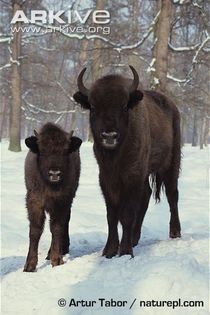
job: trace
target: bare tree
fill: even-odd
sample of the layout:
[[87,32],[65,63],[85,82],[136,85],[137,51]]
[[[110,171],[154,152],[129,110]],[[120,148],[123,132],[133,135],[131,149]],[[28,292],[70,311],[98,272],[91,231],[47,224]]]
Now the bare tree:
[[[21,102],[22,104],[21,97],[21,67],[20,63],[21,47],[21,31],[15,31],[13,35],[11,42],[11,55],[10,60],[12,65],[11,81],[11,89],[12,99],[10,113],[10,135],[9,150],[16,152],[21,151],[20,139],[21,131]],[[21,10],[21,1],[17,0],[13,0],[12,3],[13,10],[13,14],[15,14],[17,10]],[[19,21],[14,25],[18,28],[20,25]]]
[[169,38],[171,22],[173,5],[171,1],[165,0],[158,0],[157,3],[158,19],[154,28],[154,41],[153,56],[154,60],[153,67],[156,70],[151,73],[153,74],[152,79],[152,86],[156,89],[161,91],[165,93],[167,92],[167,83],[168,61],[168,38]]

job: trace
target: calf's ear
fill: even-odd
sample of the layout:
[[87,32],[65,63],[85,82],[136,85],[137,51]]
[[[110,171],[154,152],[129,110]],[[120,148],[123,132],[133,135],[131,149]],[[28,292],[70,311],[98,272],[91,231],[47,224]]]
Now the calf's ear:
[[33,136],[26,138],[25,141],[26,146],[34,153],[38,153],[39,151],[37,141],[37,137]]
[[90,105],[88,101],[88,96],[85,95],[78,91],[73,95],[74,100],[78,103],[85,109],[90,109]]
[[70,153],[74,152],[78,150],[82,143],[82,140],[80,138],[76,137],[72,136],[74,137],[71,137],[69,148],[69,153]]
[[143,93],[139,90],[135,90],[134,92],[130,93],[130,95],[128,103],[128,108],[132,108],[136,105],[139,104],[137,103],[143,99]]

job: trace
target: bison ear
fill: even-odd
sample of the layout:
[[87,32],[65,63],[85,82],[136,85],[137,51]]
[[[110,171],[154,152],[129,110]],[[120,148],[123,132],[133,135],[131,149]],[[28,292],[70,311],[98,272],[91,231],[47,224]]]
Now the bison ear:
[[26,146],[34,153],[38,153],[39,151],[37,141],[37,137],[33,136],[26,138],[25,141]]
[[82,140],[80,138],[76,137],[71,137],[69,149],[69,153],[70,153],[74,152],[78,150],[82,143]]
[[78,103],[85,109],[90,109],[90,105],[88,101],[88,96],[85,95],[78,91],[79,92],[76,92],[73,96],[74,100]]
[[135,90],[134,92],[130,93],[129,101],[128,104],[128,108],[133,108],[134,106],[138,104],[138,102],[142,100],[143,98],[143,93],[139,90]]

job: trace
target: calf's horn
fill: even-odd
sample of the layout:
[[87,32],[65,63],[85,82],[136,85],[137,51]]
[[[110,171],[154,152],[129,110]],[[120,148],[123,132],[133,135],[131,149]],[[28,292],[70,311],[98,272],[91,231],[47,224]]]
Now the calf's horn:
[[34,134],[38,139],[38,133],[34,128]]
[[134,78],[129,90],[130,92],[130,93],[135,91],[138,87],[139,83],[139,77],[137,72],[133,66],[129,65],[130,68],[133,74]]
[[79,91],[84,95],[88,96],[88,94],[89,90],[84,86],[83,81],[83,76],[87,68],[83,68],[83,69],[80,73],[77,80],[77,83]]

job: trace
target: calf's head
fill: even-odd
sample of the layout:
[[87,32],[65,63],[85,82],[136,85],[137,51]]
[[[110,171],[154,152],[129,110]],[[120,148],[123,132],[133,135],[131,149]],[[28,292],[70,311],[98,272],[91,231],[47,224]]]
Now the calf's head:
[[132,81],[119,75],[108,75],[99,79],[93,84],[89,90],[83,85],[83,76],[87,68],[84,68],[79,75],[77,81],[79,91],[74,94],[74,98],[76,102],[80,103],[83,108],[90,110],[90,123],[93,134],[94,141],[105,149],[115,149],[122,143],[127,131],[129,120],[129,111],[133,109],[143,97],[143,93],[139,90],[137,90],[139,83],[139,78],[135,69],[131,65],[130,68],[134,77]]
[[44,181],[51,185],[57,186],[62,183],[65,177],[66,176],[70,161],[69,158],[71,153],[79,149],[82,142],[81,139],[72,136],[73,132],[69,134],[65,132],[60,128],[53,124],[49,123],[44,125],[39,134],[35,130],[35,136],[28,137],[25,141],[26,145],[31,151],[37,155],[38,168],[42,177]]

